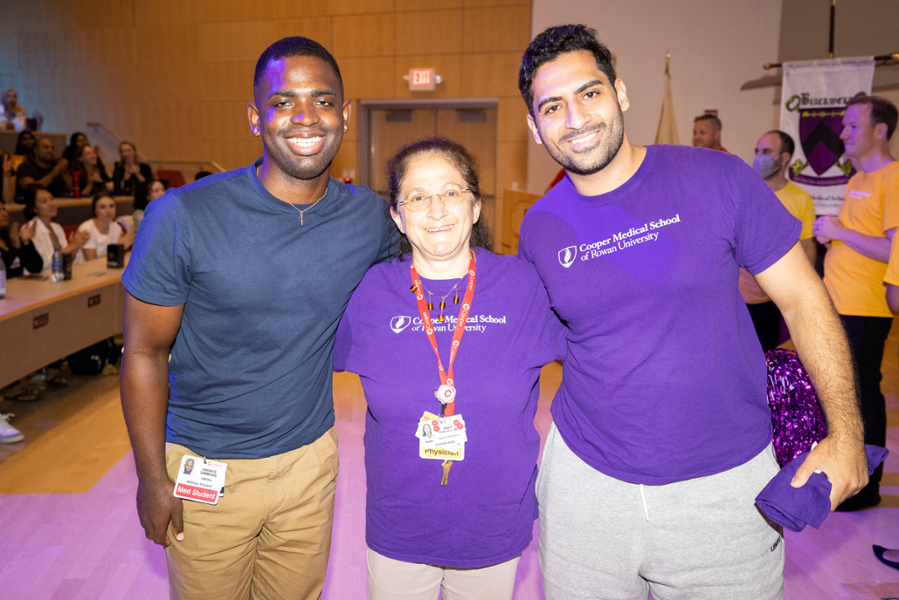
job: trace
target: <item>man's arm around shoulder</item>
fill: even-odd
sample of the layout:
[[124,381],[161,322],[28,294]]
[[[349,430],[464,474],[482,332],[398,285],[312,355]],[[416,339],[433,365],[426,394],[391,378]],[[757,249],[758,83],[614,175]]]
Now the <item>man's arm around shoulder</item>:
[[170,521],[177,541],[183,539],[182,500],[173,496],[174,484],[168,477],[165,461],[165,430],[169,391],[168,374],[169,352],[181,325],[184,305],[171,307],[148,304],[126,293],[124,312],[124,330],[125,346],[122,357],[120,390],[124,416],[133,448],[138,479],[137,508],[139,517],[147,538],[163,546],[171,544],[165,533]]
[[813,270],[799,244],[795,244],[790,251],[770,267],[755,277],[764,292],[772,299],[781,311],[788,326],[795,347],[814,384],[827,421],[828,435],[808,456],[796,473],[793,482],[793,487],[802,487],[815,470],[824,471],[832,485],[831,496],[831,510],[856,493],[868,482],[867,465],[863,439],[863,429],[848,342],[840,320],[819,277]]

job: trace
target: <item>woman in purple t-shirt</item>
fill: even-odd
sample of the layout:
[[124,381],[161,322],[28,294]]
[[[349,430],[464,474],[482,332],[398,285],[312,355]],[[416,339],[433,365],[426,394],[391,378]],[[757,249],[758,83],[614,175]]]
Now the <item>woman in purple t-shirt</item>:
[[540,439],[534,427],[540,367],[565,355],[565,329],[550,310],[548,297],[532,266],[514,257],[493,255],[489,233],[481,217],[481,198],[473,157],[460,145],[439,137],[409,144],[387,163],[391,214],[402,234],[400,258],[371,268],[354,294],[339,327],[334,352],[335,368],[360,374],[368,405],[364,442],[367,480],[366,534],[370,599],[436,599],[440,589],[458,599],[511,599],[520,555],[530,542],[537,509],[534,487]]

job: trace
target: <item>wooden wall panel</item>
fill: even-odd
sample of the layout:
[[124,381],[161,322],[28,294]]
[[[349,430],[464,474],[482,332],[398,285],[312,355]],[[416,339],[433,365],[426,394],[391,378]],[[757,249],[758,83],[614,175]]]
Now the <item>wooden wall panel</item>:
[[315,40],[333,52],[332,33],[332,19],[328,17],[316,17],[318,18],[286,19],[279,19],[272,22],[271,37],[269,44],[285,37],[302,36]]
[[397,55],[443,54],[458,53],[462,51],[462,32],[463,10],[419,11],[401,12],[396,14],[396,32],[402,39],[397,42]]
[[199,29],[197,25],[166,25],[136,29],[137,62],[142,65],[157,65],[165,63],[188,63],[200,61]]
[[210,23],[200,25],[198,30],[200,60],[209,62],[218,61],[252,61],[255,67],[255,62],[266,48],[274,41],[271,34],[271,23],[266,21]]
[[478,97],[512,97],[519,96],[517,84],[519,67],[521,58],[521,52],[508,52],[504,53],[470,54],[463,55],[462,66],[462,78],[465,83],[467,96]]
[[351,57],[391,56],[395,54],[396,39],[394,14],[390,13],[341,16],[333,17],[332,39],[333,43],[331,50],[336,59]]
[[[497,134],[500,143],[520,144],[528,138],[516,85],[518,61],[529,36],[530,2],[523,0],[334,0],[325,3],[290,0],[261,0],[251,3],[235,0],[29,0],[25,2],[4,2],[0,22],[0,87],[15,86],[25,107],[44,113],[46,131],[85,131],[111,155],[117,146],[108,134],[87,129],[86,120],[101,122],[135,144],[151,159],[213,160],[229,169],[244,165],[261,153],[261,142],[249,134],[245,107],[252,99],[252,77],[258,55],[273,41],[293,34],[314,38],[332,51],[341,66],[348,99],[464,98],[483,97],[498,99]],[[435,68],[444,79],[434,92],[411,92],[402,77],[413,67]],[[343,168],[357,169],[357,113],[334,165],[338,178]],[[502,195],[502,164],[497,174],[498,193]],[[105,156],[110,165],[116,156]]]
[[518,53],[519,61],[530,40],[530,11],[523,11],[517,6],[502,7],[474,8],[464,11],[463,31],[465,40],[466,50],[470,52],[501,52],[506,51]]

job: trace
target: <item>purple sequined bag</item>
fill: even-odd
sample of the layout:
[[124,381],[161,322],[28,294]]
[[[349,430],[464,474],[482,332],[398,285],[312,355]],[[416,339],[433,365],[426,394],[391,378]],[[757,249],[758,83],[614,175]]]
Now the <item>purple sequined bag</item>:
[[767,374],[767,396],[772,415],[773,435],[773,444],[776,458],[781,468],[789,463],[797,456],[811,449],[812,445],[825,437],[827,432],[826,423],[814,387],[808,374],[794,351],[778,348],[766,352]]

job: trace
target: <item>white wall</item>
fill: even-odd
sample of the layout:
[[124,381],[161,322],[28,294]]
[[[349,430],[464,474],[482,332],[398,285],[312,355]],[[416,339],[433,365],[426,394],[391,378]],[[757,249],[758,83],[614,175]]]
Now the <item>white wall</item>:
[[[779,124],[774,87],[740,92],[742,83],[770,74],[762,68],[764,62],[777,62],[780,32],[781,0],[549,0],[533,0],[532,37],[549,26],[567,23],[583,23],[596,29],[598,38],[616,54],[617,72],[626,85],[631,105],[625,116],[626,131],[632,143],[643,145],[653,143],[661,109],[665,53],[670,51],[674,109],[681,144],[691,145],[693,118],[708,109],[717,109],[723,124],[722,143],[731,152],[750,162],[756,141],[761,134]],[[543,193],[559,169],[542,148],[531,140],[529,145],[527,190],[532,193]]]

